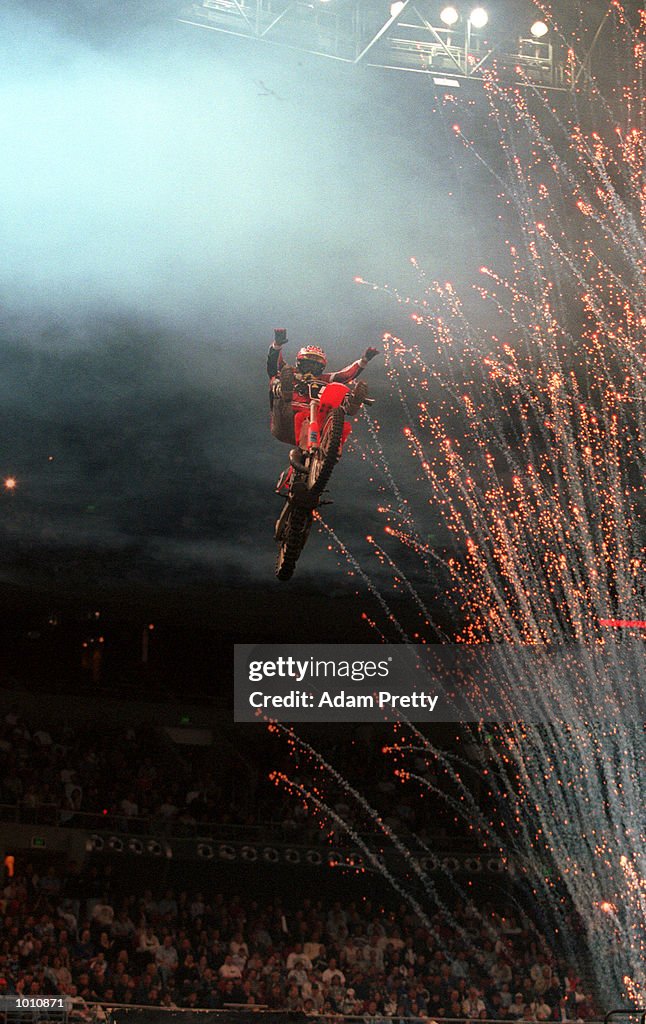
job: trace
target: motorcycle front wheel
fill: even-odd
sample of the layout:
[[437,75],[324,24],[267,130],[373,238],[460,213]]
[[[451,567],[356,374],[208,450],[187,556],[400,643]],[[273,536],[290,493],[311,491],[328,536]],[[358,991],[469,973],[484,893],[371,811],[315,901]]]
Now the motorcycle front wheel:
[[335,464],[338,461],[341,447],[345,414],[343,408],[337,407],[332,410],[324,425],[319,449],[312,454],[308,473],[308,488],[311,494],[320,497],[328,482]]

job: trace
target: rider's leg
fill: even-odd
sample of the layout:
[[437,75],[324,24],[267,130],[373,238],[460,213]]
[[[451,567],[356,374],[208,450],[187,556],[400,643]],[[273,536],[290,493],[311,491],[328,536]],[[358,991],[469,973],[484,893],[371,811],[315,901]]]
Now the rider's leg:
[[286,365],[281,368],[279,378],[280,381],[279,386],[280,393],[283,399],[288,402],[291,402],[293,394],[295,374],[295,370],[292,366]]
[[294,444],[295,439],[294,426],[294,417],[295,411],[292,403],[295,368],[289,366],[283,366],[280,372],[279,381],[272,386],[271,423],[271,434],[283,443]]
[[270,427],[272,435],[280,441],[288,444],[293,445],[295,437],[294,430],[294,411],[291,401],[285,401],[280,395],[275,395],[271,411]]

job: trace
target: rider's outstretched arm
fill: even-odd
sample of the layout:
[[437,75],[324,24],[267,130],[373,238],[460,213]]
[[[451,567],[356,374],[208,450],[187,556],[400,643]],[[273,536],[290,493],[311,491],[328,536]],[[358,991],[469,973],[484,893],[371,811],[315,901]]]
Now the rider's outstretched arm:
[[274,330],[274,340],[268,351],[267,360],[267,372],[270,379],[277,375],[281,367],[284,363],[284,359],[282,355],[282,346],[288,342],[286,329],[282,328]]
[[372,346],[367,348],[361,358],[357,360],[340,370],[333,373],[329,376],[330,381],[346,383],[354,379],[360,375],[367,365],[369,361],[375,357],[378,353],[378,349]]

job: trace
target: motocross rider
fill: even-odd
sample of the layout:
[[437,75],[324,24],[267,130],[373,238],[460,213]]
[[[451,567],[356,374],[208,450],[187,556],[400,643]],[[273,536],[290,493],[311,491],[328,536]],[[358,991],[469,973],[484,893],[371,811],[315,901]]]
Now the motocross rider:
[[[323,349],[315,345],[306,345],[300,348],[296,356],[296,366],[292,367],[285,362],[281,348],[288,342],[286,328],[274,330],[274,340],[268,351],[267,368],[270,384],[271,433],[279,440],[293,445],[295,441],[294,430],[294,417],[297,412],[308,407],[308,400],[297,392],[298,377],[310,376],[323,383],[338,382],[346,384],[358,377],[366,366],[378,353],[378,349],[372,346],[366,348],[361,358],[340,370],[326,373],[327,358]],[[364,381],[359,381],[345,403],[346,412],[350,415],[356,414],[367,396],[368,388]]]

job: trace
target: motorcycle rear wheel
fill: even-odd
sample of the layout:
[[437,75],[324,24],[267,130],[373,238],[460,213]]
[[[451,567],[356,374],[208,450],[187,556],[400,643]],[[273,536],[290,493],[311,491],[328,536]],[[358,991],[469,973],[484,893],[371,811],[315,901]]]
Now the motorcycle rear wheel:
[[320,448],[311,457],[308,474],[308,487],[311,494],[318,497],[323,492],[330,478],[333,469],[339,457],[342,440],[345,414],[343,408],[335,407],[327,418],[323,429]]
[[279,539],[279,549],[276,561],[275,574],[278,579],[282,581],[289,580],[293,575],[297,561],[307,539],[312,517],[312,513],[302,508],[292,507],[287,516],[281,531]]

